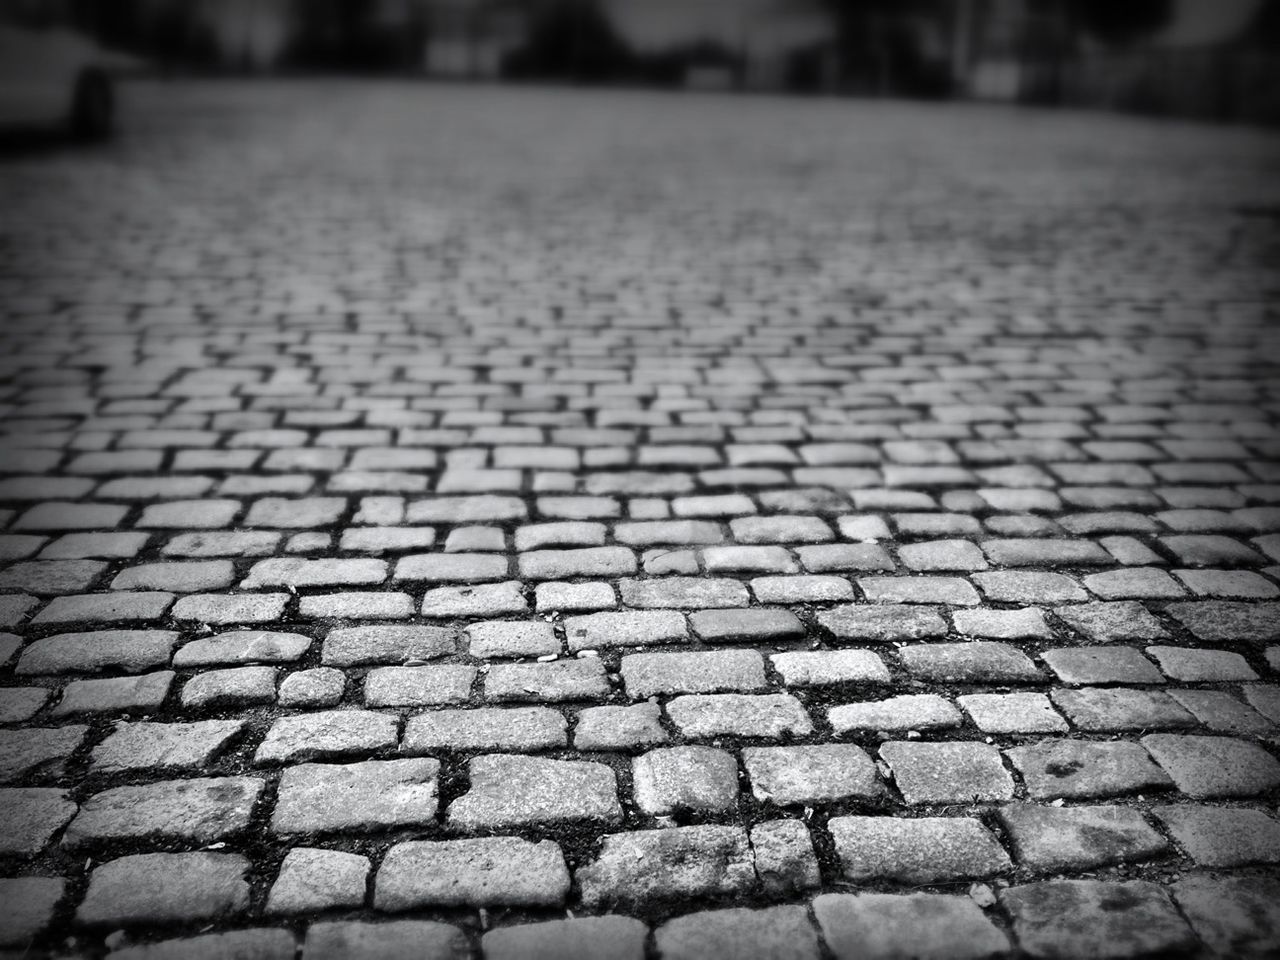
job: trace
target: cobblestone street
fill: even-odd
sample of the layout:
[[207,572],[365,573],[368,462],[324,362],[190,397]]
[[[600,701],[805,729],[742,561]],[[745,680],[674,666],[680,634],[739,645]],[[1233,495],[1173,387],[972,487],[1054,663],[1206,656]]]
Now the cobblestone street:
[[1280,956],[1280,133],[1089,114],[886,102],[361,83],[220,83],[128,86],[123,134],[107,145],[0,156],[0,903],[0,954],[147,959],[612,960]]

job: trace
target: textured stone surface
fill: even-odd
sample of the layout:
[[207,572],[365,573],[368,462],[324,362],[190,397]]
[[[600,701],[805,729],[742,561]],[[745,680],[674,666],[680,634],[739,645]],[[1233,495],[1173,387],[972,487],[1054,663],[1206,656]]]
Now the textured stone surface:
[[486,960],[594,960],[605,957],[615,960],[643,960],[648,930],[640,921],[628,917],[611,916],[607,917],[585,917],[503,927],[486,932],[480,942]]
[[123,925],[216,919],[243,914],[249,906],[249,888],[245,878],[249,863],[239,854],[197,852],[141,854],[122,857],[95,867],[90,876],[89,888],[76,913],[78,922],[88,925]]
[[589,905],[614,908],[642,905],[651,902],[710,895],[742,895],[754,886],[756,878],[746,834],[740,827],[707,825],[607,835],[596,859],[575,871],[583,901]]
[[1140,812],[1132,808],[1116,806],[1043,807],[1029,804],[1003,806],[998,812],[1000,821],[1010,838],[1019,863],[1039,873],[1086,870],[1115,863],[1140,861],[1153,858],[1168,852],[1168,844],[1143,818]]
[[369,860],[364,856],[332,850],[299,847],[289,851],[282,862],[276,879],[271,887],[265,908],[266,913],[277,915],[314,914],[325,910],[355,908],[364,904],[367,879],[371,868]]
[[1116,883],[1088,880],[1071,880],[1016,886],[1001,892],[1001,904],[1012,914],[1014,932],[1021,947],[1034,957],[1173,955],[1191,949],[1195,944],[1194,936],[1166,893],[1157,885],[1142,881]]
[[63,845],[72,848],[121,840],[178,841],[195,845],[208,844],[244,832],[265,786],[263,780],[247,777],[227,777],[166,781],[144,785],[115,787],[93,795],[85,801],[63,836]]
[[387,853],[378,872],[374,897],[375,908],[385,911],[403,911],[422,907],[557,906],[563,903],[571,882],[559,845],[549,841],[534,843],[511,836],[435,842],[414,841],[398,844]]
[[758,960],[765,957],[777,960],[818,960],[820,954],[817,936],[804,908],[795,906],[780,906],[761,909],[727,909],[689,914],[667,922],[655,930],[654,939],[661,960],[696,960],[710,956],[721,956]]
[[434,823],[437,808],[439,763],[432,759],[402,759],[349,764],[302,764],[288,768],[282,773],[271,821],[272,830],[279,834],[310,834],[319,832],[381,830],[405,827],[421,827]]
[[1012,869],[1008,856],[994,837],[977,819],[962,817],[940,817],[906,818],[850,816],[832,818],[828,824],[844,877],[855,882],[886,880],[918,885],[989,877]]
[[505,755],[491,755],[474,758],[469,762],[470,790],[449,806],[447,816],[448,825],[457,829],[500,829],[566,821],[592,821],[615,822],[621,819],[614,771],[603,764],[577,761],[563,761]]
[[862,893],[858,894],[825,894],[814,899],[813,906],[815,917],[830,950],[837,960],[854,960],[859,957],[881,960],[904,956],[922,960],[978,960],[1004,955],[1009,949],[1009,939],[966,897],[921,893],[906,895]]

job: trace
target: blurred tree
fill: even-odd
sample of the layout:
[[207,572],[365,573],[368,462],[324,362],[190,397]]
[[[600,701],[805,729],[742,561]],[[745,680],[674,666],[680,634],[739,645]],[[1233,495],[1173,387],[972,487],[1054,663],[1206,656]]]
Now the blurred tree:
[[628,73],[631,62],[631,52],[596,0],[546,0],[533,4],[529,33],[525,44],[511,53],[504,66],[504,72],[513,77],[593,82],[615,79]]
[[1171,0],[1070,0],[1065,5],[1065,9],[1080,31],[1108,46],[1119,48],[1129,47],[1153,34],[1168,24],[1172,18],[1173,6]]

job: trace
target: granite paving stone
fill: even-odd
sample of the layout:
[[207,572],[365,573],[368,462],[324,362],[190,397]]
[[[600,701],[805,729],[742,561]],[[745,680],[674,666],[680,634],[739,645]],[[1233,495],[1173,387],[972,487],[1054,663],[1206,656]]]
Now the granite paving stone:
[[969,817],[932,817],[906,818],[863,816],[832,817],[828,824],[840,863],[843,877],[852,882],[889,881],[912,885],[922,885],[990,877],[1013,870],[1010,859],[990,831],[977,819]]

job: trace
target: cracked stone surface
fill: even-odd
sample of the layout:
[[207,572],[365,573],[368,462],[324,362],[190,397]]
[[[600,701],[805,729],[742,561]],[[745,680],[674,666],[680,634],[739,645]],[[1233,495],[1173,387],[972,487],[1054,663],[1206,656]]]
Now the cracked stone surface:
[[884,957],[1268,956],[1280,953],[1280,758],[1280,334],[1276,314],[1280,139],[1274,131],[987,106],[424,84],[123,80],[121,134],[104,144],[0,152],[0,899],[0,946],[32,957],[483,958]]

